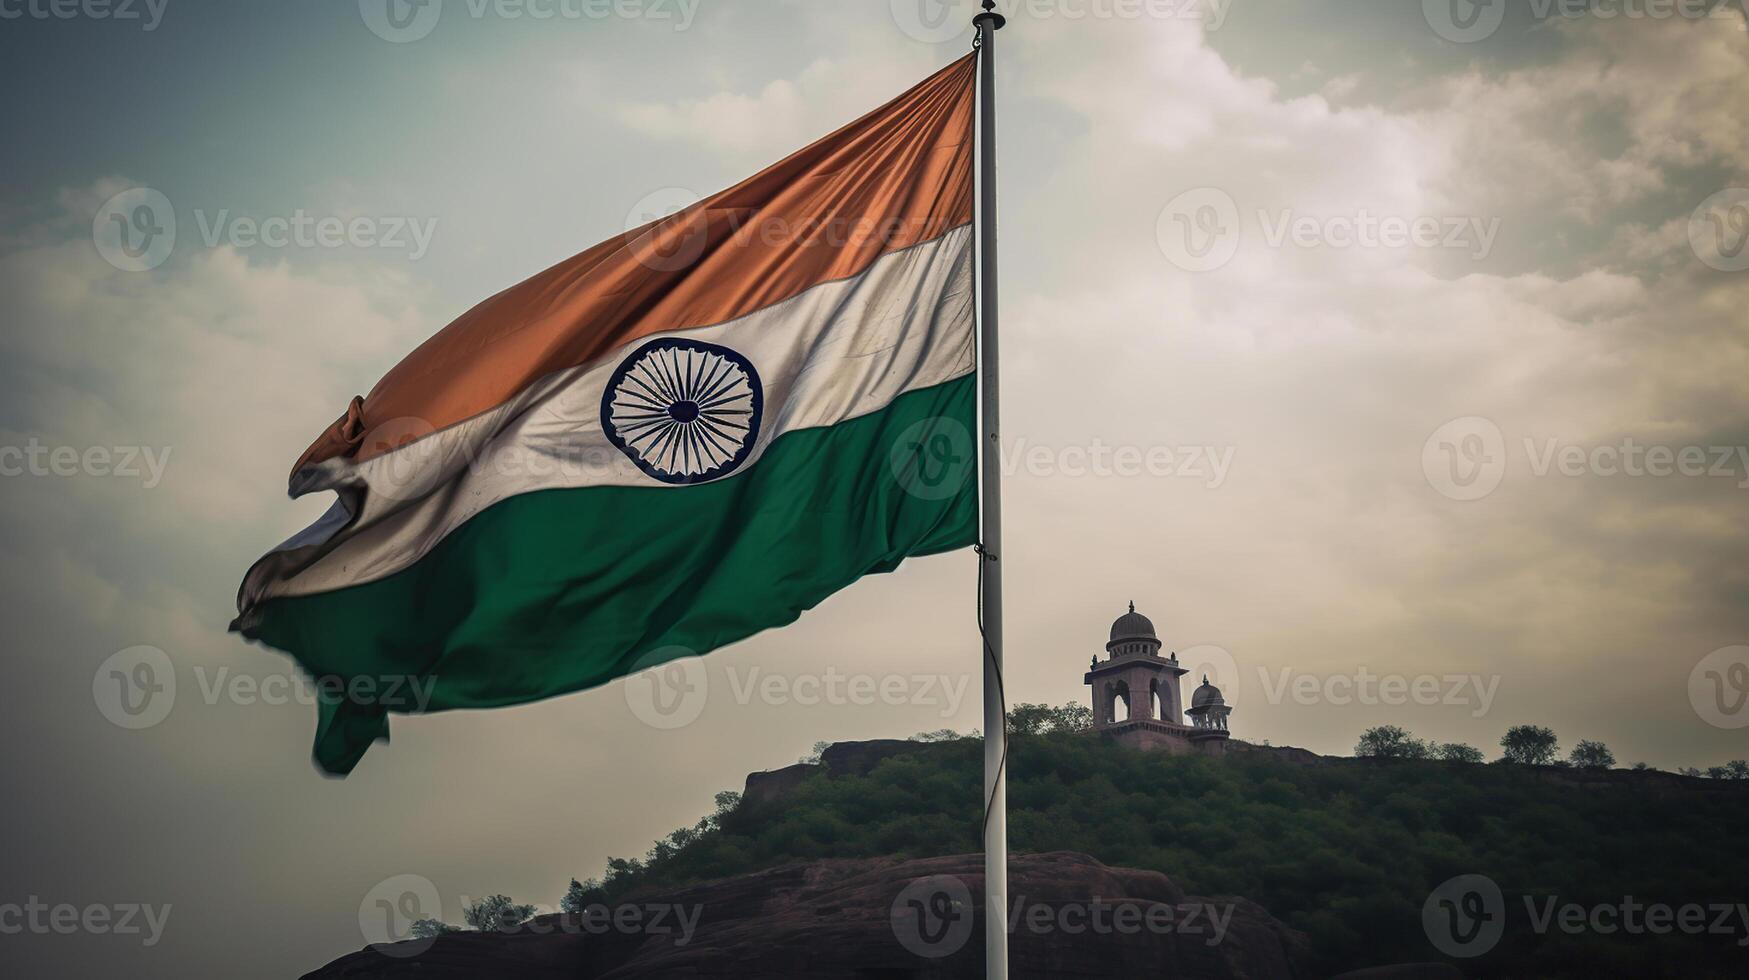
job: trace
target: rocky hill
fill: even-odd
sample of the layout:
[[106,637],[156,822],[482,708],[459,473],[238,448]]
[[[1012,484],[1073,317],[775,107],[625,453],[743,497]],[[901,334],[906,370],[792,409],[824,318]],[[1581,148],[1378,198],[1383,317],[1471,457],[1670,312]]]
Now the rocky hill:
[[[601,929],[580,915],[544,916],[510,933],[457,933],[426,941],[363,949],[307,976],[306,980],[541,978],[983,978],[983,859],[976,854],[918,860],[828,860],[792,865],[673,891],[622,896],[615,906],[638,909],[638,929]],[[1125,976],[1299,980],[1311,977],[1306,938],[1243,898],[1191,896],[1160,872],[1108,867],[1080,853],[1018,855],[1011,863],[1011,970],[1015,977],[1106,978]],[[654,909],[671,910],[657,920]]]
[[[1219,759],[1137,752],[1096,737],[1059,733],[1014,738],[1010,760],[1011,931],[1016,976],[1360,977],[1734,977],[1742,974],[1749,916],[1704,919],[1726,928],[1589,928],[1628,905],[1683,910],[1749,908],[1749,849],[1740,832],[1749,781],[1702,779],[1662,772],[1325,757],[1297,749],[1235,744]],[[605,929],[585,916],[544,916],[509,933],[464,933],[353,954],[312,977],[766,976],[925,977],[981,976],[980,744],[974,740],[846,742],[825,748],[819,760],[748,776],[743,793],[722,793],[717,813],[661,839],[643,859],[612,859],[603,879],[578,886],[580,904],[632,918]],[[1483,935],[1470,927],[1485,920],[1502,928]],[[1451,918],[1472,906],[1480,918]],[[671,928],[651,928],[659,913]]]

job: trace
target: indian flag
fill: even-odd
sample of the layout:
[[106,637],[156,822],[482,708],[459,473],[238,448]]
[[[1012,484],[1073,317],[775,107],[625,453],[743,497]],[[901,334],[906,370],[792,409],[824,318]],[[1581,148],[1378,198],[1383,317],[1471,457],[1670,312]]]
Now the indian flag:
[[700,654],[794,619],[866,573],[891,571],[905,558],[969,546],[976,536],[972,215],[974,57],[966,57],[860,119],[743,182],[666,218],[606,241],[482,302],[419,346],[319,436],[292,468],[291,496],[333,490],[339,499],[318,522],[260,559],[244,577],[234,631],[292,654],[324,690],[313,756],[326,772],[349,773],[373,741],[388,736],[388,712],[504,706],[586,689],[675,657]]

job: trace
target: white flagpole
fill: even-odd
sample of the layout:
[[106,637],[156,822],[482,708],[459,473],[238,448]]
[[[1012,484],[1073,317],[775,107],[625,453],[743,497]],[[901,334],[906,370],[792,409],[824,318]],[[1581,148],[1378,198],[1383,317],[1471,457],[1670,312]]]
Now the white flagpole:
[[977,231],[981,307],[979,341],[981,395],[980,458],[980,625],[984,646],[984,782],[986,805],[984,828],[986,980],[1008,980],[1006,786],[1007,739],[1002,669],[1001,534],[997,319],[997,282],[994,75],[994,35],[1006,21],[994,8],[994,0],[983,0],[984,11],[974,18],[978,41],[979,102],[978,109],[979,213]]

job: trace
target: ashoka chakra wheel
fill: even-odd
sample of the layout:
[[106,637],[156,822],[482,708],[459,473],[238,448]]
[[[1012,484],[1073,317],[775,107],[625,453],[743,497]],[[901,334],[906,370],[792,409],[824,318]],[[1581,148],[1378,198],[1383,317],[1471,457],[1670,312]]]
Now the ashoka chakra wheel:
[[603,394],[602,425],[610,441],[646,474],[667,484],[702,483],[731,472],[747,458],[758,437],[764,396],[758,374],[746,357],[726,347],[695,340],[667,338],[650,342],[631,354],[614,371]]

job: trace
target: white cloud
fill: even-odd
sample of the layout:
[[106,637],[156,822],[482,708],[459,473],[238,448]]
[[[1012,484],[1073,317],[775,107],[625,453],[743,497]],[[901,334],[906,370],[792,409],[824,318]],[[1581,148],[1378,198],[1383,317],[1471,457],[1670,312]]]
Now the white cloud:
[[769,80],[752,92],[720,91],[670,102],[630,102],[619,106],[614,114],[622,125],[642,135],[688,145],[750,161],[773,162],[879,106],[918,81],[935,66],[921,50],[909,58],[858,56],[816,59],[795,77]]
[[1477,68],[1430,86],[1439,106],[1429,112],[1454,151],[1449,177],[1465,196],[1502,213],[1520,208],[1559,209],[1594,222],[1614,209],[1667,189],[1671,169],[1737,163],[1749,156],[1749,128],[1740,107],[1749,103],[1749,48],[1740,22],[1719,18],[1657,22],[1580,18],[1552,25],[1563,35],[1565,56],[1551,64],[1489,73]]

